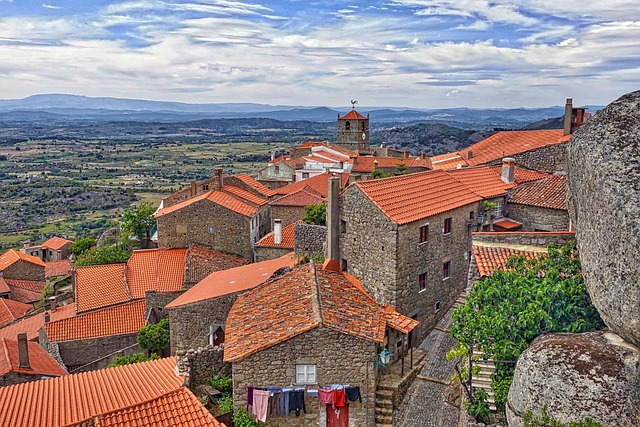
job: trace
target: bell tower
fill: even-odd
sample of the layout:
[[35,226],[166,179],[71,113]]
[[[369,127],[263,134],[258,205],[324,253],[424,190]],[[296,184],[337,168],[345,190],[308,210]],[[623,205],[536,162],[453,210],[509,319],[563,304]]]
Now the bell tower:
[[365,151],[369,149],[369,113],[366,117],[362,115],[355,110],[356,100],[352,100],[352,110],[343,116],[338,115],[338,122],[337,145],[354,150],[361,151]]

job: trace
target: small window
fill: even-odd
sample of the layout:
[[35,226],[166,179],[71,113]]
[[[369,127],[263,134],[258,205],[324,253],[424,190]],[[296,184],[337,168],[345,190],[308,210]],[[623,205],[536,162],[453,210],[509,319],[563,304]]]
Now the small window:
[[351,129],[351,123],[347,121],[345,124],[345,128],[347,131]]
[[305,179],[309,178],[309,173],[307,172],[303,172],[302,174],[302,178]]
[[439,312],[441,307],[441,302],[439,301],[437,301],[434,306],[434,309],[435,313]]
[[203,191],[208,191],[209,189],[209,185],[207,184],[203,184]]
[[443,280],[450,278],[450,266],[451,262],[450,261],[446,261],[448,262],[443,263]]
[[213,234],[214,232],[215,234],[215,227],[213,226],[209,226],[209,233]]
[[274,169],[275,169],[275,172],[279,172],[280,170],[279,165],[276,165]]
[[501,218],[503,215],[504,205],[502,201],[496,201],[495,204],[496,204],[495,215],[496,218]]
[[32,251],[31,254],[33,256],[37,256],[39,255],[38,252],[39,251]]
[[296,384],[316,384],[316,365],[296,365]]
[[443,233],[446,234],[450,234],[452,231],[452,218],[447,218],[444,220],[444,224]]
[[347,222],[345,220],[341,220],[340,223],[340,232],[343,234],[345,234],[347,229]]
[[223,329],[221,325],[212,324],[209,328],[208,341],[209,345],[214,346],[218,346],[225,342],[224,341],[225,334]]
[[346,259],[341,259],[341,270],[344,272],[348,272],[348,263]]
[[365,123],[366,122],[362,121],[362,130],[364,133],[365,129]]
[[426,290],[427,284],[427,273],[423,273],[419,275],[419,292],[422,292]]
[[469,220],[472,221],[473,221],[475,217],[475,213],[474,211],[470,211],[469,216]]
[[419,233],[420,231],[419,238],[419,243],[423,243],[427,241],[428,235],[428,224],[421,227],[420,226]]

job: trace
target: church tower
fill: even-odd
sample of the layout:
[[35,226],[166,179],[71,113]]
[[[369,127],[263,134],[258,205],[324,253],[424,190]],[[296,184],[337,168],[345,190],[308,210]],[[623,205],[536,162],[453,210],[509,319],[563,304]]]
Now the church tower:
[[355,105],[358,101],[351,101],[352,105],[352,110],[343,116],[338,115],[338,122],[337,145],[354,150],[361,151],[365,151],[369,149],[369,113],[366,117],[362,115],[355,110]]

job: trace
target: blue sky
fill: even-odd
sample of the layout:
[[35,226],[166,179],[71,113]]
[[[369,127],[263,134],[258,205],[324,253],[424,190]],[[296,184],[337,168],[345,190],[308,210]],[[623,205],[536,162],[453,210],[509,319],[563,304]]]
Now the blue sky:
[[575,104],[606,104],[623,94],[640,88],[640,6],[637,0],[578,1],[570,0],[489,1],[471,0],[304,1],[176,0],[75,1],[59,0],[0,0],[0,99],[22,98],[36,93],[63,93],[191,102],[250,102],[297,105],[347,105],[350,99],[358,99],[360,106],[403,106],[425,108],[456,107],[534,107],[564,104],[565,97],[573,97]]

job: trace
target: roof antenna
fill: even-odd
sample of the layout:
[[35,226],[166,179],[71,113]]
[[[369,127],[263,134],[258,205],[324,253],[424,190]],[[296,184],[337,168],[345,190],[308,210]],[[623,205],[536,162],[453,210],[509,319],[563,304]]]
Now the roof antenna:
[[352,100],[350,101],[352,105],[352,109],[355,109],[355,105],[359,102],[356,100]]

